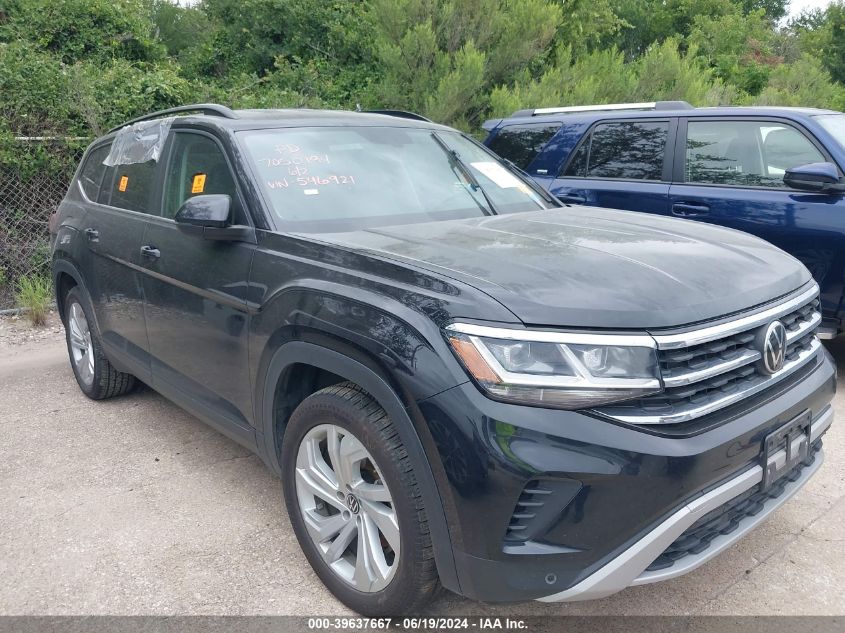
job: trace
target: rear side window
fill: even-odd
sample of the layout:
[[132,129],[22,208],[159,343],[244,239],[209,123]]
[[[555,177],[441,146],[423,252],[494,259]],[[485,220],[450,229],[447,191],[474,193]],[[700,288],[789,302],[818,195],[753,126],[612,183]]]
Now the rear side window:
[[824,156],[803,133],[791,126],[777,122],[759,121],[689,121],[688,126],[686,154],[686,182],[696,183],[781,188],[786,187],[783,177],[787,169],[805,164],[825,161]]
[[560,127],[560,124],[526,124],[508,126],[499,131],[489,144],[490,149],[501,156],[511,161],[522,169],[526,169],[531,163],[549,140],[553,137]]
[[[145,213],[158,213],[151,211],[150,203],[155,181],[157,161],[152,160],[142,163],[122,164],[109,168],[110,180],[108,176],[105,181],[110,184],[110,195],[106,203],[119,208]],[[101,202],[105,202],[103,197],[104,190],[101,194]]]
[[589,154],[590,144],[589,136],[576,150],[563,175],[573,177],[586,177],[587,166],[587,162]]
[[648,122],[628,122],[608,123],[597,125],[589,136],[578,148],[564,171],[563,176],[578,177],[658,181],[662,179],[664,161],[668,136],[668,122]]
[[99,192],[103,177],[107,169],[103,162],[109,151],[109,145],[104,145],[94,149],[90,152],[80,173],[79,180],[83,190],[88,198],[94,202],[98,199]]

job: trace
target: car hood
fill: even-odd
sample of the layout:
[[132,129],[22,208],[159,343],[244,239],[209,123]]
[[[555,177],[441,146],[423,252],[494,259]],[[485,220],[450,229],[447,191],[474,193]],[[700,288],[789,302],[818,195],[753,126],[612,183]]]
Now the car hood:
[[397,226],[318,236],[322,241],[396,260],[469,284],[493,297],[527,325],[600,328],[666,328],[717,318],[755,306],[789,293],[811,280],[808,271],[795,259],[770,244],[748,234],[703,223],[646,214],[587,207],[568,207],[543,211]]

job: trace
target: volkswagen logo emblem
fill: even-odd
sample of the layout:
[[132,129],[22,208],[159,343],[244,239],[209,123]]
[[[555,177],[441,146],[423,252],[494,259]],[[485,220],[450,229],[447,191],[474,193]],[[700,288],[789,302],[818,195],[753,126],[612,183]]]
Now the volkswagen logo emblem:
[[352,514],[357,514],[360,509],[359,501],[355,495],[351,494],[347,494],[345,501],[347,506]]
[[758,365],[763,373],[770,375],[780,371],[784,365],[786,348],[786,330],[783,324],[779,321],[773,321],[764,329],[758,348],[762,355],[761,361]]

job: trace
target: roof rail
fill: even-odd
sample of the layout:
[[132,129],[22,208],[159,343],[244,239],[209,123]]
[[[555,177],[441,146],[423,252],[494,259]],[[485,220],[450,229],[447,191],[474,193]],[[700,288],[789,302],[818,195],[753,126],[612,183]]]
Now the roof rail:
[[656,102],[628,103],[593,105],[556,107],[520,110],[513,113],[511,117],[527,117],[554,114],[563,114],[588,112],[639,110],[653,110],[657,111],[674,110],[687,110],[695,108],[686,101],[658,101]]
[[366,113],[379,114],[403,118],[428,122],[432,122],[431,120],[419,114],[407,111],[386,109],[378,109],[374,110],[363,110],[360,112]]
[[118,130],[126,126],[139,122],[181,113],[199,112],[206,115],[235,119],[237,116],[233,110],[225,106],[217,104],[208,103],[204,104],[195,104],[180,106],[158,111],[139,117],[133,119],[114,127],[107,132],[110,133]]

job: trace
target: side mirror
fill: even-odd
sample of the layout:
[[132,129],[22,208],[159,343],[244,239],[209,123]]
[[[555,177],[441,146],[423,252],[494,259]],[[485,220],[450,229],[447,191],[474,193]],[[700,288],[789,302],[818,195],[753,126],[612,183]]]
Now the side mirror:
[[228,241],[255,242],[255,231],[251,226],[231,224],[231,197],[224,194],[207,194],[192,197],[185,201],[178,210],[174,219],[180,231],[186,234],[203,238],[207,240]]
[[199,227],[222,228],[229,226],[230,222],[231,199],[228,195],[222,194],[197,195],[186,200],[178,210],[174,219],[177,224]]
[[785,184],[792,188],[811,192],[834,193],[845,193],[845,186],[840,181],[838,169],[833,163],[821,162],[798,166],[787,170],[783,178]]

